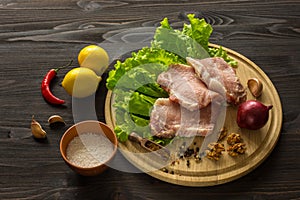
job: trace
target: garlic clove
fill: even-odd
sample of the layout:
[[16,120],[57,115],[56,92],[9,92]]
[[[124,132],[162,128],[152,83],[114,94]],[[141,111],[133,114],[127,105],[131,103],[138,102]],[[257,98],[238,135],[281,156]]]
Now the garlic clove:
[[247,83],[249,89],[252,95],[257,98],[258,97],[262,94],[263,86],[263,85],[259,79],[255,78],[250,78]]
[[31,130],[32,134],[34,137],[34,138],[39,139],[45,139],[47,135],[47,134],[40,124],[34,119],[34,116],[32,116],[31,126]]
[[66,124],[62,117],[58,115],[53,115],[48,118],[48,122],[51,128],[52,127],[59,125],[61,126],[61,125],[65,126]]

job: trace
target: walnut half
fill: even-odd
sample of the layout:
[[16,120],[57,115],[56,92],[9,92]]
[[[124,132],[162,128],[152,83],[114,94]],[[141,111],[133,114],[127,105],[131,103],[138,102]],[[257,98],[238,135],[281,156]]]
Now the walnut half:
[[242,138],[241,138],[240,134],[234,133],[230,133],[232,134],[228,135],[227,139],[227,143],[230,145],[233,145],[237,143],[241,143],[242,142]]
[[234,145],[230,146],[229,147],[227,150],[229,155],[234,157],[240,154],[244,154],[246,150],[246,144],[244,143],[235,143]]
[[225,149],[224,144],[218,143],[212,143],[208,145],[209,150],[206,151],[206,155],[209,159],[218,160],[219,160],[220,156],[221,156],[223,151],[225,151]]

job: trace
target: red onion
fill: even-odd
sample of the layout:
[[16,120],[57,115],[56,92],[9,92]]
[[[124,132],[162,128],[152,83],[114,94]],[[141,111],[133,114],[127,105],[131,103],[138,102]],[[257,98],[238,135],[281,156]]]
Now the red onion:
[[273,107],[272,105],[268,106],[267,106],[256,100],[249,100],[239,105],[237,115],[237,123],[239,127],[248,129],[252,130],[256,130],[261,128],[265,125],[268,120],[269,116],[269,110]]

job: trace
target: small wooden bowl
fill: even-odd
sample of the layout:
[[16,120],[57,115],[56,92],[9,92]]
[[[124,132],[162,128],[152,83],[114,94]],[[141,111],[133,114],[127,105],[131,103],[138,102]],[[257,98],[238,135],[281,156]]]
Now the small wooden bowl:
[[[65,163],[74,171],[81,175],[86,176],[94,176],[100,174],[105,171],[108,167],[109,162],[112,160],[116,153],[117,149],[117,143],[118,141],[112,129],[110,128],[105,124],[101,122],[92,120],[86,120],[88,121],[83,121],[76,124],[72,126],[65,132],[60,141],[60,152]],[[90,133],[103,134],[112,142],[113,146],[113,150],[108,160],[94,167],[89,167],[89,168],[78,166],[74,164],[67,159],[66,152],[68,145],[73,138],[77,136],[82,133]]]

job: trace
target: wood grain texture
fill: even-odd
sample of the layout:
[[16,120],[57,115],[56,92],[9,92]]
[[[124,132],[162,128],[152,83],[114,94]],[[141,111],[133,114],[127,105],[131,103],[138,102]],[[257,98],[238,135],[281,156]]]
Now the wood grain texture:
[[[59,0],[37,1],[4,0],[0,2],[0,109],[0,199],[196,199],[299,199],[300,195],[299,155],[300,151],[299,85],[300,65],[300,30],[299,17],[300,3],[296,0],[257,1],[247,0],[232,1],[226,0],[210,1],[174,0],[162,1],[158,0],[146,1],[142,0],[108,1],[89,1],[85,0],[75,1]],[[49,69],[68,63],[70,59],[75,59],[80,49],[87,44],[103,42],[103,35],[111,35],[127,28],[155,26],[165,17],[169,18],[173,26],[180,26],[185,19],[185,13],[195,12],[198,17],[203,17],[213,25],[214,31],[210,42],[223,45],[244,55],[261,67],[273,82],[281,99],[283,110],[283,124],[279,141],[271,155],[254,171],[238,180],[219,186],[203,188],[189,188],[166,183],[141,173],[134,174],[122,172],[112,169],[97,177],[81,177],[73,173],[64,163],[59,154],[59,141],[65,129],[73,124],[72,107],[71,99],[59,85],[67,70],[60,71],[52,86],[54,94],[68,101],[65,107],[57,107],[46,104],[40,93],[40,83],[44,75]],[[31,138],[29,126],[32,113],[48,133],[48,143],[38,143]],[[106,91],[103,80],[96,95],[98,120],[104,121],[104,103]],[[50,129],[47,124],[47,118],[53,114],[59,114],[67,121],[67,127],[57,130]]]

